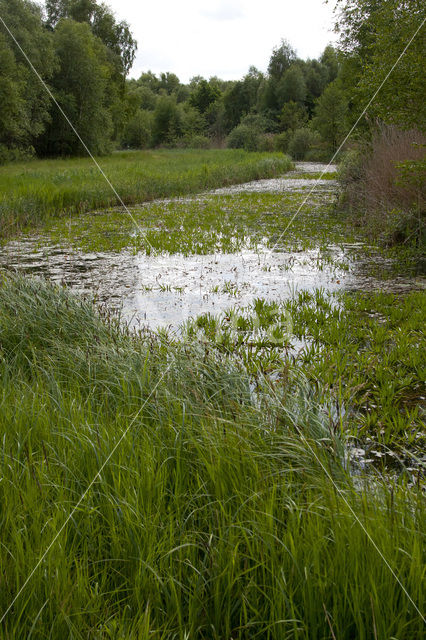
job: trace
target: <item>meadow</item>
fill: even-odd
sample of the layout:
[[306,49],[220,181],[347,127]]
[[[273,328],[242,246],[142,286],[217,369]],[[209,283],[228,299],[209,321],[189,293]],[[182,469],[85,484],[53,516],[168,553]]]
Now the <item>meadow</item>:
[[75,158],[48,160],[37,160],[0,166],[0,241],[30,227],[40,226],[49,219],[119,205],[121,200],[125,205],[162,198],[190,194],[226,185],[279,175],[291,168],[291,163],[288,157],[280,153],[274,154],[249,153],[242,150],[156,150],[148,151],[117,152],[107,157],[100,157],[97,161],[110,182],[114,185],[115,193],[90,158]]

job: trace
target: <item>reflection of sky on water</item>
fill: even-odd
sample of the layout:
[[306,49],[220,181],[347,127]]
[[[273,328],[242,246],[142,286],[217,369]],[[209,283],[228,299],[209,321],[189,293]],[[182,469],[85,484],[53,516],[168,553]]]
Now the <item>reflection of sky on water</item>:
[[[283,300],[302,290],[312,291],[320,287],[329,291],[386,287],[391,289],[412,287],[414,281],[401,279],[381,282],[362,274],[362,264],[351,259],[351,251],[358,249],[352,245],[330,247],[325,255],[317,249],[291,254],[287,252],[255,252],[248,250],[235,254],[225,254],[186,256],[180,254],[149,256],[123,251],[119,253],[84,253],[53,246],[38,249],[35,242],[9,242],[0,257],[0,266],[29,274],[43,276],[52,281],[65,284],[76,291],[94,294],[99,302],[106,303],[109,307],[122,310],[123,320],[146,324],[153,328],[164,326],[175,327],[188,318],[205,312],[218,313],[232,306],[244,307],[256,298],[271,300]],[[347,263],[348,270],[333,264]]]

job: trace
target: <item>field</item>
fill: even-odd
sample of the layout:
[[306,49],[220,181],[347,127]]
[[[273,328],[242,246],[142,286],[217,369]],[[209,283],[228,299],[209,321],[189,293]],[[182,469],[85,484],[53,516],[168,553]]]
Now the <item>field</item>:
[[[335,209],[334,175],[323,176],[328,184],[309,194],[316,174],[303,169],[284,175],[276,193],[265,184],[250,193],[246,188],[131,206],[132,218],[116,208],[78,215],[53,208],[16,241],[5,245],[0,264],[0,372],[1,468],[0,637],[182,640],[315,639],[420,639],[424,625],[424,412],[424,319],[426,300],[413,253],[365,245],[362,229],[351,226]],[[147,315],[148,325],[135,329],[116,312],[112,290],[126,303],[131,288],[138,288],[139,313],[171,306],[175,324],[149,328],[159,318]],[[244,176],[224,168],[222,180],[241,182]],[[253,155],[278,173],[277,159]],[[200,307],[191,307],[193,291],[199,288]],[[87,294],[78,296],[58,283],[64,282]],[[28,274],[44,274],[50,282],[29,278]],[[260,170],[249,163],[249,179]],[[188,309],[181,323],[180,309]]]

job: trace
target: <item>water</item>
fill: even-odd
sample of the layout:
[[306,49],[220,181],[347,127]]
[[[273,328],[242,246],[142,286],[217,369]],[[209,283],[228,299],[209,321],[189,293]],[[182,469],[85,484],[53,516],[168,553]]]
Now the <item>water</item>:
[[[319,248],[290,253],[279,248],[273,252],[260,243],[256,250],[246,249],[234,254],[185,255],[164,253],[149,256],[126,249],[119,252],[84,252],[56,244],[38,235],[7,243],[0,255],[0,268],[44,277],[54,282],[64,284],[76,291],[90,294],[113,310],[119,310],[124,321],[131,326],[145,326],[154,330],[163,326],[175,331],[182,322],[206,312],[219,313],[233,307],[245,307],[256,298],[280,301],[290,297],[301,290],[313,291],[320,287],[331,292],[343,289],[389,288],[394,291],[413,287],[413,279],[394,279],[384,283],[368,275],[368,258],[357,256],[362,248],[361,244],[345,244],[327,247],[327,252],[321,252]],[[318,174],[326,168],[328,173],[335,171],[336,167],[310,163],[298,163],[295,171],[283,178],[264,180],[219,190],[213,193],[269,192],[300,191],[313,187],[327,194],[336,190],[335,180],[308,180],[303,174]],[[424,281],[418,280],[418,286],[424,286]]]

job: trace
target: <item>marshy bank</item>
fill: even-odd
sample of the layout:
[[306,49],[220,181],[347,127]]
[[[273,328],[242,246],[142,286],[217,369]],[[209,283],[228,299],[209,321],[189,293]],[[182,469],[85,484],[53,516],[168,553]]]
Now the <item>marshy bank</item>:
[[[6,620],[6,639],[24,631],[33,636],[163,638],[325,638],[420,637],[423,626],[422,549],[425,514],[422,488],[425,292],[411,254],[371,246],[360,229],[352,226],[335,210],[336,186],[332,172],[311,194],[311,186],[323,168],[301,165],[294,174],[236,192],[204,193],[197,197],[153,202],[131,208],[136,224],[117,209],[63,218],[45,225],[40,235],[24,235],[1,248],[0,343],[3,480],[0,484],[4,512],[2,570],[9,580],[1,598],[4,611],[35,563],[73,514]],[[102,303],[102,312],[58,284],[63,284]],[[54,284],[28,278],[28,274],[44,276]],[[348,450],[356,465],[348,464]]]
[[[300,371],[336,406],[347,407],[344,429],[360,450],[367,446],[379,453],[368,460],[418,470],[424,447],[422,372],[422,321],[425,310],[425,279],[415,274],[416,263],[414,254],[398,249],[383,249],[369,243],[358,227],[351,225],[334,207],[338,196],[335,166],[298,162],[296,170],[274,179],[262,180],[189,197],[156,201],[132,207],[131,216],[118,209],[62,218],[45,225],[43,234],[22,236],[2,247],[0,268],[40,276],[91,296],[115,314],[129,327],[147,331],[163,330],[172,341],[190,335],[192,340],[209,340],[213,349],[228,349],[250,373],[266,372],[275,379],[285,378],[287,370]],[[397,463],[409,459],[409,465]]]
[[150,151],[117,152],[109,156],[98,158],[98,164],[114,188],[115,192],[90,158],[75,158],[21,162],[0,167],[0,242],[30,227],[39,227],[51,219],[123,204],[127,205],[159,198],[180,196],[235,183],[276,176],[291,169],[290,159],[281,153],[273,154],[250,153],[240,150],[156,150]]
[[2,636],[120,638],[249,638],[254,633],[267,638],[370,638],[373,627],[378,637],[420,637],[422,632],[422,535],[426,524],[421,488],[378,478],[373,491],[369,482],[355,484],[346,470],[340,429],[330,429],[330,420],[309,384],[299,379],[265,387],[254,404],[250,379],[229,355],[212,350],[208,343],[170,342],[155,334],[136,336],[62,288],[18,277],[7,277],[0,286],[1,386],[2,533],[1,574],[6,577],[0,598],[4,612],[37,562],[41,562],[4,620]]

